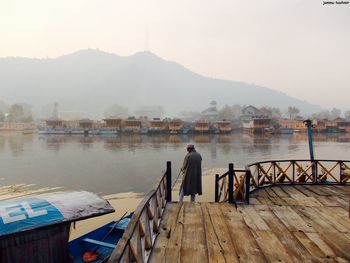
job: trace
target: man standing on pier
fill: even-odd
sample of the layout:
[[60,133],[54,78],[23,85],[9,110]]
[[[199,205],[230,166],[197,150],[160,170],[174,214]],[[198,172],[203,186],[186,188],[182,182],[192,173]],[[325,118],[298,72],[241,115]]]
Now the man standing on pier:
[[191,202],[195,202],[196,194],[202,195],[202,183],[201,179],[202,173],[201,164],[202,158],[200,154],[196,152],[195,148],[193,144],[187,144],[187,154],[184,159],[183,165],[181,170],[184,174],[179,196],[180,202],[182,202],[184,196],[191,195]]

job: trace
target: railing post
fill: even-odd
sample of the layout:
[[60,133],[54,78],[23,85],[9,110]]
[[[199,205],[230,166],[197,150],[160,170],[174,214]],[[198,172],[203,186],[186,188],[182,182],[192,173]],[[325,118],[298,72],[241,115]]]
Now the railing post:
[[234,186],[234,167],[233,163],[229,163],[229,169],[228,174],[229,178],[228,183],[229,183],[228,187],[229,195],[228,200],[230,204],[234,203],[234,194],[233,196],[234,188],[233,190]]
[[167,202],[171,202],[172,200],[172,189],[171,185],[172,181],[171,177],[171,161],[167,161],[166,166],[166,189],[167,193],[166,194],[166,198]]
[[219,174],[216,174],[215,177],[215,202],[219,202],[218,198],[219,186],[218,182],[219,180]]
[[313,168],[314,180],[313,184],[318,184],[320,180],[319,181],[318,170],[318,162],[319,161],[315,160],[313,162]]
[[248,205],[249,203],[250,188],[250,184],[251,172],[249,168],[249,167],[244,168],[246,169],[245,188],[245,201]]
[[277,162],[273,161],[273,184],[276,184],[276,163]]

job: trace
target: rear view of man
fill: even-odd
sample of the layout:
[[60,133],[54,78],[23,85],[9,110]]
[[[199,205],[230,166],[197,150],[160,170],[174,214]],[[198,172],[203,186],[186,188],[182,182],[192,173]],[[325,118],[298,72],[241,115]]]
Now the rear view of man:
[[193,144],[187,144],[187,154],[184,159],[183,165],[181,170],[184,174],[183,181],[180,190],[179,198],[181,203],[183,201],[183,197],[190,195],[191,197],[191,202],[195,202],[196,194],[202,195],[202,183],[201,179],[202,173],[201,164],[202,158],[200,154],[196,152],[195,148]]

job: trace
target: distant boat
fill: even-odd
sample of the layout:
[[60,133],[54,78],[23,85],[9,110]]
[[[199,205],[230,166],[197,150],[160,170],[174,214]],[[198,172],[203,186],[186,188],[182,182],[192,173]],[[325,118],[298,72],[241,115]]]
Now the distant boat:
[[279,130],[280,134],[293,134],[294,132],[293,128],[280,128]]
[[111,135],[117,135],[118,133],[118,129],[116,128],[110,128],[104,127],[106,128],[101,128],[100,131],[100,135],[108,135],[106,136]]
[[147,127],[143,127],[139,129],[139,133],[142,134],[148,134],[149,130]]

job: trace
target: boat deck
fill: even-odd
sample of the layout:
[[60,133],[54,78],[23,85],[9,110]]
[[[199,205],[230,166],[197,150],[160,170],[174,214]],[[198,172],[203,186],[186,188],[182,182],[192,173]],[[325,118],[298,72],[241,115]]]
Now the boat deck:
[[349,213],[350,187],[346,186],[322,186],[316,185],[304,186],[300,185],[294,186],[286,185],[263,188],[251,194],[249,205],[239,204],[237,208],[227,203],[167,203],[160,228],[160,233],[157,238],[151,254],[149,262],[275,262],[350,262],[350,222]]

